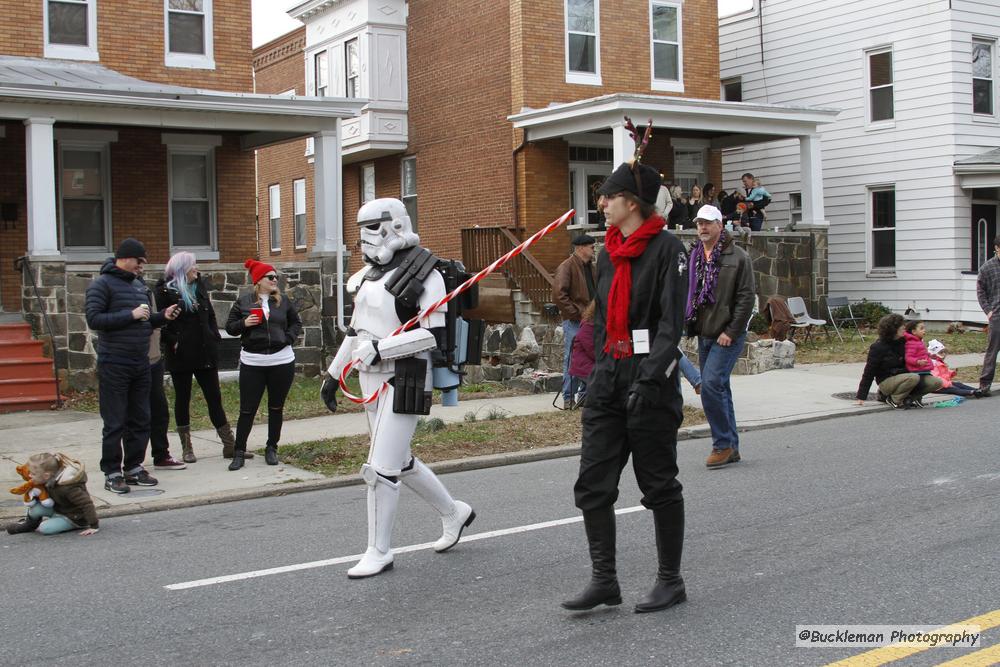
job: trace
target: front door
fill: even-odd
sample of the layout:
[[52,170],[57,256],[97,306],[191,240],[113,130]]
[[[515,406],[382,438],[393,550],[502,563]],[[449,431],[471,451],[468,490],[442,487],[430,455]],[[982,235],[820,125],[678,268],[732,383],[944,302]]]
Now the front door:
[[997,234],[997,203],[973,203],[971,208],[972,236],[972,271],[978,272],[979,268],[993,255],[993,242]]

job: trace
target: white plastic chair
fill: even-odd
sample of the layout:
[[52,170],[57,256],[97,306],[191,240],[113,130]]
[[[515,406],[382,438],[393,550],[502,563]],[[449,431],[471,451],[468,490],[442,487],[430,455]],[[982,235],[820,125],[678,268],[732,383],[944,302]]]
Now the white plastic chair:
[[[828,297],[827,302],[828,315],[836,333],[841,342],[843,342],[843,338],[841,334],[841,329],[847,330],[850,325],[854,327],[862,342],[864,342],[864,338],[860,330],[859,322],[864,321],[864,318],[854,316],[851,305],[847,297]],[[834,311],[841,308],[846,308],[848,313],[847,317],[835,317]]]
[[[795,329],[806,329],[806,343],[809,339],[811,334],[812,327],[817,326],[825,327],[827,323],[826,320],[814,318],[808,314],[803,297],[788,297],[787,304],[792,315],[795,320],[791,325],[793,335]],[[825,332],[829,338],[829,332],[824,329]]]

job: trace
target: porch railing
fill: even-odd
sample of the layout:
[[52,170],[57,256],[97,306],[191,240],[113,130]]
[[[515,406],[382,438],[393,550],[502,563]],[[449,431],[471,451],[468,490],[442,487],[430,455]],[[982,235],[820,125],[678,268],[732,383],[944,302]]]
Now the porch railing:
[[[476,227],[462,229],[462,255],[466,269],[472,272],[480,271],[501,256],[520,244],[521,240],[505,227]],[[545,268],[529,251],[526,250],[505,264],[500,270],[507,279],[509,287],[520,290],[532,303],[538,313],[545,314],[545,304],[552,303],[551,295],[554,278]]]

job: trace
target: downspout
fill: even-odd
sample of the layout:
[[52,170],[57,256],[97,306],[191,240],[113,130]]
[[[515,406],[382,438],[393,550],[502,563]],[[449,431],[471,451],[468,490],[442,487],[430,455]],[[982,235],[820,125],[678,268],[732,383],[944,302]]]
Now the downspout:
[[[513,206],[514,222],[515,229],[521,229],[519,222],[519,203],[517,175],[517,156],[526,146],[528,142],[526,138],[522,138],[521,144],[512,150],[512,169],[513,191]],[[524,131],[523,137],[526,137],[526,131]]]

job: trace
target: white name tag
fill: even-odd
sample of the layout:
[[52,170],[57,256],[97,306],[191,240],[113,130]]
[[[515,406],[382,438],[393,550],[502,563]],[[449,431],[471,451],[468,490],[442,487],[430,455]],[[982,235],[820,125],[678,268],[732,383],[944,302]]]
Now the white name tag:
[[633,330],[632,332],[633,354],[648,354],[650,349],[649,332],[647,329],[640,329],[638,330]]

